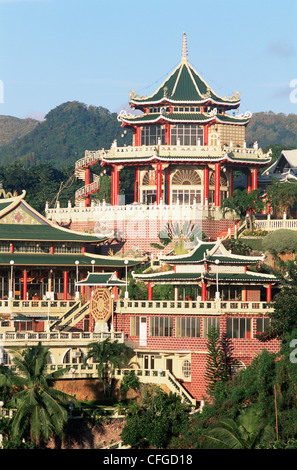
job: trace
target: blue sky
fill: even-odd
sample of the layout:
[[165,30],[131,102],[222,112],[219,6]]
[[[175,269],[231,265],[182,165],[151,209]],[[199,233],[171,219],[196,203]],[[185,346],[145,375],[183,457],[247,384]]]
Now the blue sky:
[[21,117],[41,117],[63,102],[75,100],[85,103],[104,107],[115,113],[127,106],[129,92],[134,88],[139,95],[151,95],[180,62],[183,31],[187,34],[189,62],[217,94],[230,97],[237,89],[241,94],[240,112],[272,111],[276,113],[297,113],[297,0],[247,0],[243,2],[231,0],[213,0],[209,2],[198,0],[150,0],[149,2],[138,0],[0,0],[0,94],[0,114]]

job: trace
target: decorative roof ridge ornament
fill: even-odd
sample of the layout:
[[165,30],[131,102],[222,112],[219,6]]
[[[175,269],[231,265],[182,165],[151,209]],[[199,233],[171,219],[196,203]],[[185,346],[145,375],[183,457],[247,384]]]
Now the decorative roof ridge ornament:
[[239,101],[240,99],[240,93],[241,92],[237,91],[230,97],[226,97],[226,96],[222,99],[229,101]]
[[251,118],[252,116],[252,112],[248,111],[244,112],[246,113],[240,114],[236,117],[241,118]]
[[121,110],[117,117],[117,120],[120,122],[122,122],[124,118],[133,118],[136,116],[132,114],[127,112],[124,108],[123,110]]
[[186,61],[187,63],[188,59],[187,42],[187,37],[186,33],[183,33],[182,50],[182,61]]

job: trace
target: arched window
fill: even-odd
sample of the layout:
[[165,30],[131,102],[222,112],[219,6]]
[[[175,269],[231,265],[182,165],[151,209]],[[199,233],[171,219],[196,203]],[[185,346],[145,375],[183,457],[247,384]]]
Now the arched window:
[[201,185],[201,179],[199,173],[195,170],[188,169],[182,170],[177,170],[173,176],[172,181],[172,185],[181,185],[196,186]]
[[73,349],[68,349],[64,356],[63,360],[63,364],[75,364],[82,363],[84,360],[84,353],[81,349],[77,348],[71,348]]

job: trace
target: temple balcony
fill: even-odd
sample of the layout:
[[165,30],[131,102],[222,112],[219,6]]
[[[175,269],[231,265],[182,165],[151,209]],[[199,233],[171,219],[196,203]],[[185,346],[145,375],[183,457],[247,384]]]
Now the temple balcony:
[[147,146],[130,146],[118,147],[114,144],[109,150],[85,151],[85,156],[77,161],[76,160],[75,169],[77,171],[82,168],[86,168],[89,166],[99,162],[103,159],[119,158],[124,159],[151,157],[153,155],[163,158],[182,158],[186,157],[195,158],[211,157],[216,158],[226,155],[233,155],[236,160],[250,160],[254,162],[255,158],[260,160],[264,156],[262,151],[256,144],[251,148],[247,148],[245,144],[241,147],[234,147],[231,142],[229,146],[215,145],[217,146],[201,145],[164,145],[160,144]]
[[59,347],[85,347],[92,342],[97,342],[104,341],[107,337],[112,341],[124,342],[124,335],[120,332],[81,332],[77,331],[73,332],[49,332],[45,331],[41,332],[28,331],[24,332],[8,331],[0,331],[0,339],[2,346],[6,348],[11,347],[27,347],[36,346],[40,341],[44,346]]
[[212,301],[171,301],[161,300],[157,301],[139,300],[122,300],[115,303],[115,312],[123,314],[157,314],[159,313],[163,315],[183,314],[192,315],[204,315],[243,314],[261,314],[265,315],[274,310],[270,303],[261,301],[242,301],[238,300],[226,301],[222,300]]
[[0,308],[1,314],[6,315],[19,315],[36,316],[37,313],[46,320],[48,315],[53,316],[53,315],[58,317],[66,312],[73,306],[78,302],[75,300],[22,300],[11,298],[6,299],[0,299]]

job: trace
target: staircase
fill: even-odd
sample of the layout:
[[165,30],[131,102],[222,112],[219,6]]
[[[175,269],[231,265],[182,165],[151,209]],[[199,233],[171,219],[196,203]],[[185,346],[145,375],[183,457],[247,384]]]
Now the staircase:
[[183,403],[196,407],[196,400],[192,396],[175,376],[168,370],[161,371],[152,369],[118,369],[115,373],[115,378],[122,378],[133,371],[138,378],[141,383],[148,384],[165,385],[172,392],[180,396]]
[[76,178],[84,181],[85,183],[86,177],[86,172],[89,172],[88,180],[90,183],[78,189],[75,193],[75,200],[78,202],[82,201],[85,198],[94,193],[100,189],[100,177],[94,174],[90,174],[89,167],[97,163],[101,160],[100,152],[94,152],[86,151],[84,157],[76,162],[75,167],[75,174]]
[[51,325],[50,329],[51,331],[55,330],[62,331],[67,331],[85,317],[85,315],[89,312],[90,306],[90,302],[82,304],[78,302],[73,306],[64,314],[56,321]]
[[238,234],[238,230],[240,222],[241,221],[238,221],[230,228],[226,230],[224,230],[217,235],[217,239],[221,239],[230,238],[234,237],[235,231],[237,227],[237,232]]

